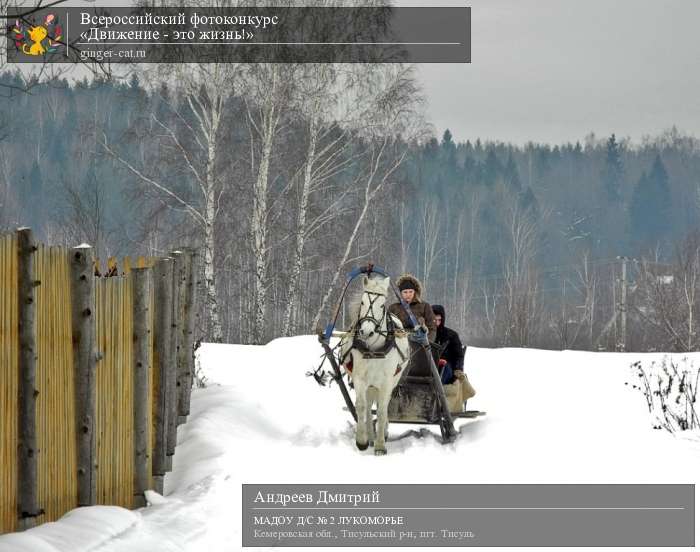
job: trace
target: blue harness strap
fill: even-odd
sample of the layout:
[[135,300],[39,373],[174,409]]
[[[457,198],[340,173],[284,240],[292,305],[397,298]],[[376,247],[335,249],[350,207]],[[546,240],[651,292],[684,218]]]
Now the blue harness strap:
[[326,341],[329,341],[336,324],[344,297],[351,282],[358,276],[362,274],[370,274],[374,272],[386,277],[390,278],[390,285],[403,309],[408,316],[414,329],[418,327],[418,322],[408,304],[403,299],[400,293],[391,279],[391,276],[382,268],[370,263],[368,265],[357,267],[350,272],[346,278],[346,283],[340,298],[337,304],[334,315],[331,322],[325,327],[324,337]]

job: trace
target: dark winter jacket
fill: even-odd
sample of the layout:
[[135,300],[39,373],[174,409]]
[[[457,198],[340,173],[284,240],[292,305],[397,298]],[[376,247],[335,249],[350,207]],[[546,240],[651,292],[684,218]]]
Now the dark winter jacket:
[[464,354],[461,341],[457,332],[445,326],[445,308],[441,305],[433,305],[432,309],[435,314],[442,316],[442,322],[437,329],[435,342],[439,345],[444,348],[441,358],[445,359],[451,366],[453,370],[464,370]]
[[[410,305],[411,310],[419,324],[425,325],[428,329],[428,339],[434,342],[436,334],[436,326],[432,309],[430,304],[421,300],[422,286],[419,280],[410,274],[404,274],[397,280],[396,285],[399,289],[401,284],[407,281],[411,282],[415,289],[415,295],[413,300]],[[405,329],[411,327],[409,318],[399,302],[392,304],[389,308],[389,312],[397,316],[401,321]]]

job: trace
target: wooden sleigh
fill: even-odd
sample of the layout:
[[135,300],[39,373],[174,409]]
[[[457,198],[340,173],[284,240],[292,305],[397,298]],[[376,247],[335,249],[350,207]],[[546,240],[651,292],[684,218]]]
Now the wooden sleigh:
[[[451,407],[436,364],[439,357],[439,347],[434,344],[411,342],[411,359],[392,395],[388,413],[390,423],[434,424],[439,426],[443,443],[453,442],[458,434],[454,426],[454,420],[458,418],[475,418],[486,413],[466,409],[466,402],[461,402],[456,406]],[[318,338],[324,350],[325,356],[332,368],[332,376],[338,385],[348,410],[357,422],[357,415],[355,406],[343,376],[337,352],[331,345],[331,338],[344,336],[345,332],[335,331],[335,319],[323,332],[319,331]],[[370,265],[355,270],[348,276],[348,283],[359,274],[371,271],[387,274],[378,268]],[[340,307],[340,302],[336,310],[336,320]],[[447,391],[451,391],[448,384]]]

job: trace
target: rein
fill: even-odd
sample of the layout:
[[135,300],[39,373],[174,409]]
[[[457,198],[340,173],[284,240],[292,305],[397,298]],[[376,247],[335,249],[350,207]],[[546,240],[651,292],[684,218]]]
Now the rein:
[[387,332],[382,332],[381,327],[382,323],[386,317],[386,302],[382,307],[382,312],[380,317],[375,316],[374,311],[375,303],[379,297],[386,297],[386,295],[380,293],[368,291],[364,291],[362,294],[370,296],[370,304],[365,316],[360,316],[362,307],[360,305],[360,311],[358,314],[358,319],[355,325],[360,326],[364,321],[369,321],[373,323],[375,328],[375,332],[386,338],[388,336]]
[[[386,306],[384,305],[381,319],[375,318],[373,309],[376,298],[370,300],[370,307],[371,317],[363,317],[352,325],[350,331],[353,336],[352,347],[338,360],[343,364],[351,350],[355,349],[362,353],[364,358],[385,358],[392,347],[396,348],[403,361],[407,358],[395,342],[396,336],[404,337],[408,332],[402,329],[398,331],[391,317],[387,315]],[[371,263],[364,267],[357,267],[348,274],[344,288],[336,305],[332,319],[323,332],[319,331],[320,339],[329,342],[340,313],[341,307],[350,284],[358,276],[364,273],[368,275],[375,272],[389,278],[387,272]],[[375,324],[375,328],[380,329],[379,333],[385,338],[385,345],[380,350],[370,350],[366,343],[357,337],[357,328],[360,322],[365,320],[370,320]],[[394,293],[413,326],[417,326],[417,321],[408,304],[404,301],[394,283],[390,281],[390,288]],[[386,318],[387,328],[385,332],[381,331],[381,322]],[[386,296],[375,292],[363,291],[371,295]]]
[[[385,358],[392,348],[396,348],[403,360],[405,360],[404,354],[396,345],[395,339],[397,334],[396,326],[394,322],[387,312],[386,305],[382,305],[382,313],[379,319],[374,312],[375,303],[379,297],[386,297],[386,294],[368,291],[362,293],[370,296],[370,306],[363,317],[361,311],[358,315],[358,319],[351,330],[353,335],[353,341],[351,349],[347,351],[341,361],[342,364],[350,350],[354,349],[362,353],[363,357],[367,359],[378,359]],[[358,336],[357,328],[365,321],[369,321],[373,323],[375,327],[375,333],[385,338],[384,345],[379,349],[370,349],[365,341],[361,340]],[[382,330],[382,322],[386,321],[386,331]]]

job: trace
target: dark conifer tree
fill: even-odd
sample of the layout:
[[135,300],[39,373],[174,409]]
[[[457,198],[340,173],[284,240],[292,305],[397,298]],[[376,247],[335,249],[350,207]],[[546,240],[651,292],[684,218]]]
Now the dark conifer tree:
[[652,245],[661,241],[667,236],[671,228],[671,195],[668,183],[668,174],[658,153],[648,174],[643,172],[636,187],[630,207],[632,242],[642,247]]
[[520,205],[523,211],[528,212],[533,216],[537,216],[539,212],[539,204],[531,188],[527,187],[520,195],[520,200],[519,198]]
[[613,202],[619,202],[622,197],[622,189],[624,173],[624,168],[621,153],[621,147],[614,134],[607,140],[606,151],[606,157],[605,164],[601,173],[601,179],[603,187],[607,194],[608,199]]
[[425,145],[423,149],[423,153],[421,161],[421,170],[419,186],[431,194],[435,192],[436,186],[438,167],[440,160],[440,145],[436,138],[431,138]]
[[519,173],[516,165],[514,160],[512,152],[509,155],[506,165],[503,172],[503,177],[505,182],[510,189],[517,192],[521,191],[521,183]]
[[503,169],[501,161],[498,158],[495,152],[495,148],[490,148],[488,152],[485,160],[481,167],[481,181],[486,185],[490,187],[494,186],[495,184],[502,175]]
[[535,158],[535,166],[537,178],[541,179],[550,171],[551,167],[551,151],[549,145],[542,145],[537,148],[537,154]]
[[452,195],[453,191],[458,189],[458,184],[461,179],[460,168],[457,163],[457,147],[452,138],[451,132],[447,128],[443,135],[440,151],[439,175],[437,184],[440,198],[445,199]]
[[456,158],[457,147],[452,138],[452,135],[448,128],[446,129],[443,135],[442,145],[443,155],[445,160],[452,171],[456,170],[457,163]]

